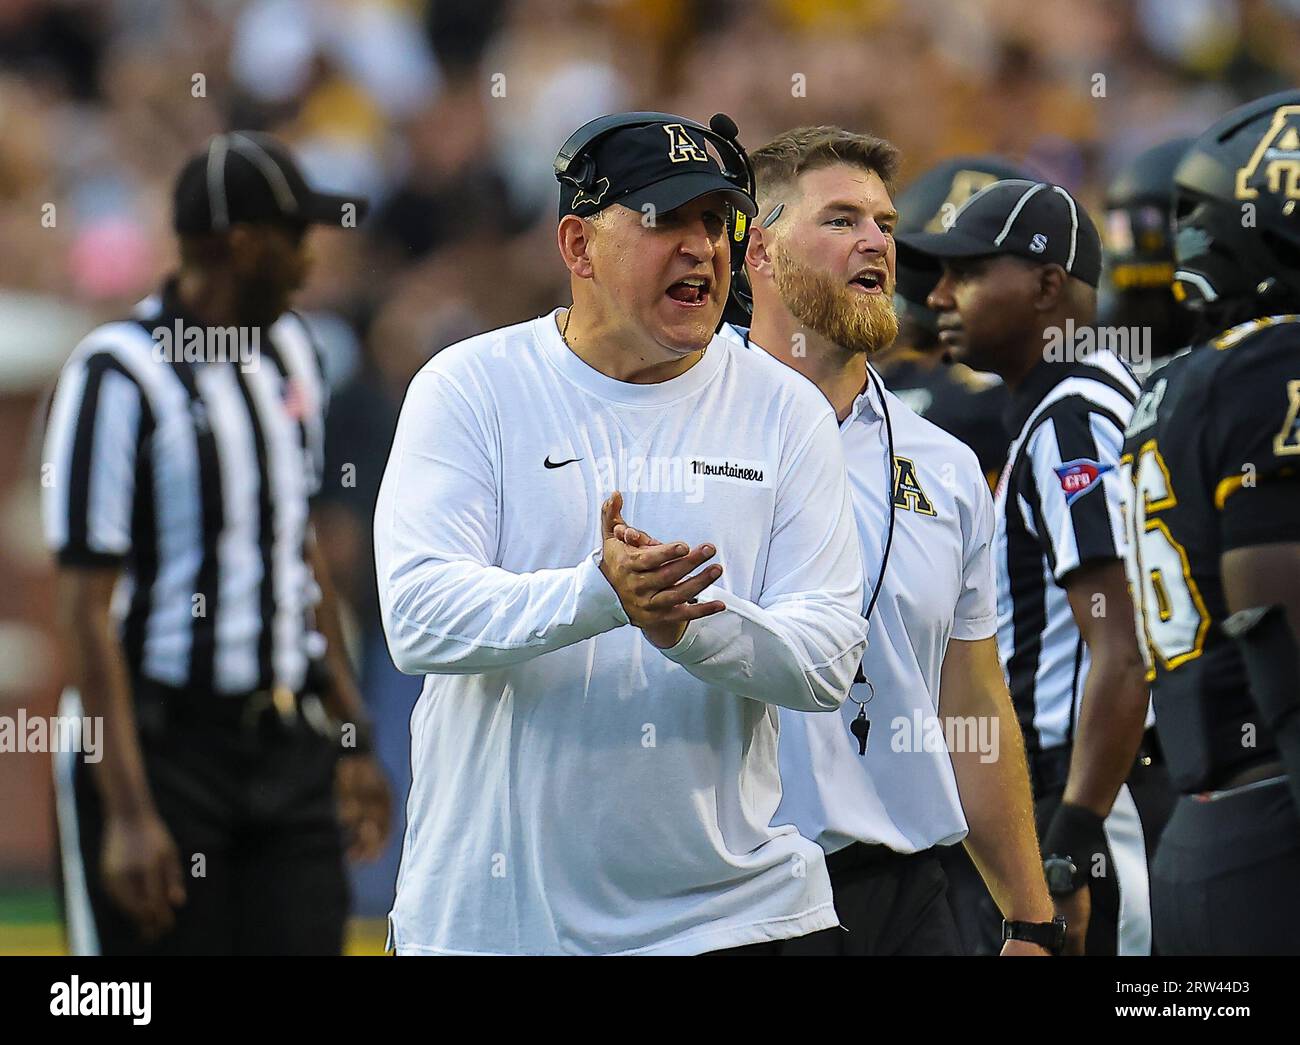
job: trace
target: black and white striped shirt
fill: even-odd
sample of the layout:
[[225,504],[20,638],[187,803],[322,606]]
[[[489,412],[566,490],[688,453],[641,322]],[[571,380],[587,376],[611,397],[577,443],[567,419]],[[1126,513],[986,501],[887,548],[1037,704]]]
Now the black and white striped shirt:
[[302,319],[291,313],[247,341],[258,350],[244,359],[177,359],[162,352],[152,332],[182,320],[171,285],[138,306],[132,319],[98,327],[77,346],[62,371],[51,407],[43,459],[43,511],[46,541],[62,565],[124,567],[113,606],[131,676],[200,692],[236,694],[281,684],[299,690],[307,671],[311,608],[319,595],[303,550],[308,526],[308,498],[320,489],[327,390],[315,349]]
[[1090,658],[1072,613],[1063,584],[1069,573],[1088,561],[1122,559],[1124,548],[1118,466],[1126,426],[1132,413],[1139,386],[1128,369],[1113,353],[1099,352],[1087,363],[1040,363],[1015,393],[1008,416],[1011,431],[1018,431],[996,490],[995,566],[998,584],[998,641],[1012,696],[1029,752],[1071,744]]

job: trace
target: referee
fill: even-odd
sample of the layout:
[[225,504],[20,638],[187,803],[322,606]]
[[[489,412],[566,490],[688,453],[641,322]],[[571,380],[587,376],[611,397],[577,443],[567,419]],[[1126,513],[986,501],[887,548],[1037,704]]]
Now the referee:
[[55,766],[65,908],[71,949],[78,954],[338,954],[347,907],[343,835],[335,805],[335,779],[355,856],[376,855],[387,830],[389,793],[368,749],[361,702],[344,657],[332,591],[311,535],[308,499],[320,490],[327,389],[308,329],[286,306],[307,275],[306,231],[310,224],[345,224],[364,213],[365,201],[314,192],[281,144],[263,135],[239,132],[218,136],[184,166],[176,186],[174,226],[180,241],[180,270],[126,320],[101,326],[78,344],[61,375],[50,412],[44,457],[44,532],[59,565],[59,605],[73,682],[60,713],[103,718],[104,758],[93,766],[69,756]]
[[1150,704],[1124,568],[1118,464],[1124,429],[1132,414],[1138,384],[1114,353],[1088,351],[1101,267],[1101,242],[1089,216],[1064,188],[1042,182],[1004,179],[975,194],[959,209],[948,231],[899,237],[899,254],[915,262],[941,258],[943,273],[928,302],[939,314],[940,337],[961,361],[1001,375],[1012,394],[1007,418],[1014,437],[996,492],[995,564],[998,574],[998,642],[1025,740],[1049,887],[1078,927],[1080,903],[1086,898],[1091,908],[1086,953],[1149,954],[1151,939],[1146,834],[1161,814],[1140,815],[1133,792],[1149,792],[1167,809],[1163,772],[1137,763]]

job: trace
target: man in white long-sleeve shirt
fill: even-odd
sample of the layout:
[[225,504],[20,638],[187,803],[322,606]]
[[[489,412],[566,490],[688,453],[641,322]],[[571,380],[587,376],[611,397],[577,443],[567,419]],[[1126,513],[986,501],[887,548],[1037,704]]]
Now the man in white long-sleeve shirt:
[[[573,307],[449,347],[417,374],[408,391],[376,510],[376,555],[384,625],[397,667],[429,676],[411,722],[413,779],[391,934],[398,953],[697,953],[760,945],[837,926],[822,851],[792,828],[768,826],[780,800],[776,705],[812,712],[836,710],[845,697],[865,646],[862,568],[834,414],[815,387],[779,363],[714,336],[730,283],[729,236],[754,210],[739,151],[715,130],[662,114],[643,114],[578,145],[561,174],[559,248],[571,275]],[[627,526],[660,540],[653,548],[621,540]]]

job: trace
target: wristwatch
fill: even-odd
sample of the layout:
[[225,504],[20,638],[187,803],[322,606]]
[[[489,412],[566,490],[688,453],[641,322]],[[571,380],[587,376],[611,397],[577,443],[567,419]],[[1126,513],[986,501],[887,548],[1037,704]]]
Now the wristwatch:
[[1069,896],[1085,885],[1086,880],[1084,875],[1076,866],[1071,857],[1052,854],[1044,858],[1043,867],[1049,894],[1054,898]]
[[1047,950],[1053,955],[1060,955],[1065,948],[1067,923],[1063,916],[1057,915],[1051,922],[1041,923],[1018,921],[1002,921],[1002,941],[1019,940],[1036,944]]

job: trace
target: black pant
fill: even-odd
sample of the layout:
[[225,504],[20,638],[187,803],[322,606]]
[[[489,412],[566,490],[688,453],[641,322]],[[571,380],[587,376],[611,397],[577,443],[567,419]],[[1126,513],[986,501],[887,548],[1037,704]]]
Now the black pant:
[[[997,954],[1001,947],[1001,914],[963,846],[950,846],[941,857],[950,881],[949,891],[965,954],[986,955]],[[1174,795],[1153,730],[1147,733],[1140,755],[1126,782],[1141,825],[1146,860],[1149,865],[1173,807]],[[1085,945],[1087,955],[1118,953],[1120,892],[1118,879],[1114,873],[1114,854],[1108,853],[1101,876],[1089,878],[1092,911]],[[1070,748],[1059,748],[1030,757],[1030,774],[1035,796],[1035,817],[1040,840],[1060,803],[1068,773]]]
[[1300,955],[1300,817],[1284,780],[1240,791],[1212,801],[1181,795],[1162,839],[1152,871],[1153,915],[1157,944],[1161,953],[1181,955]]
[[962,844],[938,847],[939,858],[948,882],[948,899],[961,941],[961,953],[970,956],[997,956],[1002,948],[1001,929],[1002,916],[978,869]]
[[[156,942],[144,942],[133,924],[103,890],[99,872],[104,822],[92,766],[79,759],[73,772],[76,828],[88,899],[100,953],[130,955],[229,954],[246,955],[338,955],[341,951],[348,900],[341,833],[335,812],[333,782],[337,748],[296,715],[286,724],[272,707],[250,719],[243,700],[209,695],[194,698],[179,691],[137,686],[137,714],[146,770],[154,802],[179,851],[186,901],[176,912],[175,927]],[[65,906],[78,898],[65,895]]]
[[935,850],[906,855],[882,847],[856,843],[827,857],[837,913],[843,928],[833,928],[777,943],[782,956],[880,956],[955,955],[963,952],[947,898],[947,881]]

